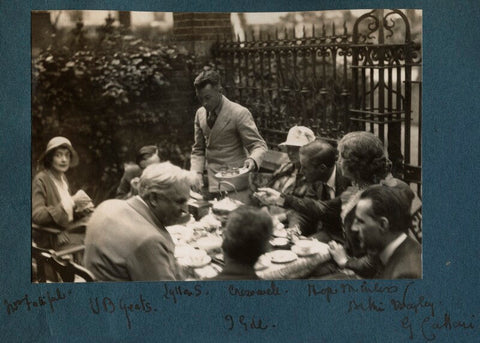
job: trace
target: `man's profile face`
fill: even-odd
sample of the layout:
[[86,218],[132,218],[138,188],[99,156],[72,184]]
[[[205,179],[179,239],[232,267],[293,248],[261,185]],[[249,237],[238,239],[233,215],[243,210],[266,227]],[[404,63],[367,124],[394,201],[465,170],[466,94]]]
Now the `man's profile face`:
[[330,176],[331,175],[327,175],[326,169],[323,169],[312,164],[310,160],[305,156],[305,154],[300,153],[299,158],[300,156],[300,161],[302,173],[305,177],[307,181],[307,182],[312,183],[318,181],[327,182]]
[[182,215],[188,211],[187,204],[188,198],[189,200],[190,189],[188,185],[176,182],[170,189],[165,192],[156,194],[156,198],[157,200],[155,205],[152,209],[159,220],[166,226],[171,225],[176,223]]
[[361,199],[356,206],[355,215],[354,221],[352,227],[352,231],[358,232],[360,240],[361,246],[369,250],[376,250],[381,248],[381,244],[383,232],[382,226],[381,225],[377,218],[374,217],[372,209],[372,203],[371,199]]
[[197,97],[202,106],[204,106],[208,113],[214,110],[219,104],[221,98],[221,94],[218,87],[207,84],[206,86],[201,89],[197,89],[196,92]]
[[300,147],[298,146],[287,145],[286,148],[287,153],[289,158],[291,162],[295,163],[299,162],[299,151]]
[[140,166],[143,170],[144,169],[148,166],[155,163],[159,163],[160,161],[160,157],[159,157],[157,152],[149,154],[145,154],[140,162]]

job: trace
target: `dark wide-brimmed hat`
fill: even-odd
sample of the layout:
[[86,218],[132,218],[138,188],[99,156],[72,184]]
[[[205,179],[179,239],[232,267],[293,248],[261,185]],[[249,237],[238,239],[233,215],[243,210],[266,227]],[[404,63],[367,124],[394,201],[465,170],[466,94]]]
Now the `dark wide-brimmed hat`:
[[71,155],[70,167],[74,167],[78,165],[79,161],[78,155],[76,151],[74,150],[72,145],[70,141],[66,138],[61,136],[58,136],[53,138],[48,142],[47,147],[44,153],[40,156],[39,160],[39,164],[43,164],[44,159],[47,154],[57,148],[66,148],[70,151]]
[[158,149],[156,145],[149,145],[141,147],[137,153],[136,158],[136,163],[139,164],[143,160],[145,155],[151,155],[156,154],[158,153]]

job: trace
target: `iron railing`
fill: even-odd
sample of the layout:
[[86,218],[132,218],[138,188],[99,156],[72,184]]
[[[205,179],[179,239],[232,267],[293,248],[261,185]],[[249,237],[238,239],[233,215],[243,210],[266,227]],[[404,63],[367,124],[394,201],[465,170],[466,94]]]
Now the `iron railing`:
[[[358,18],[350,32],[346,21],[339,31],[336,23],[311,26],[311,34],[307,35],[305,27],[299,38],[294,31],[276,31],[273,35],[262,33],[234,41],[228,38],[217,42],[212,51],[223,72],[224,86],[227,96],[250,109],[262,134],[271,148],[276,148],[277,144],[284,140],[289,128],[295,125],[309,126],[320,137],[335,141],[348,132],[356,130],[368,130],[376,133],[385,144],[393,164],[393,173],[409,182],[421,184],[421,80],[412,77],[412,70],[421,71],[421,45],[411,39],[409,20],[401,10],[373,10]],[[417,112],[412,114],[412,93],[418,100]],[[412,117],[419,123],[412,138]]]

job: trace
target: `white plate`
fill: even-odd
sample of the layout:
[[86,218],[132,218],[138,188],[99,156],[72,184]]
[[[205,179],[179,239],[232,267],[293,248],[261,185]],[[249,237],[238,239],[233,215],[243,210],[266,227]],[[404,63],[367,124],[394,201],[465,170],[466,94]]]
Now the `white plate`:
[[269,243],[274,247],[284,247],[288,245],[289,244],[289,240],[286,238],[282,238],[278,237],[270,240]]
[[329,249],[327,244],[318,241],[318,240],[309,241],[311,242],[311,244],[308,250],[305,250],[301,248],[301,247],[297,245],[292,245],[291,250],[299,256],[308,256],[316,254],[323,254],[321,255],[329,254]]
[[196,251],[195,250],[195,249],[189,245],[178,245],[175,247],[175,251],[174,253],[175,257],[179,259],[181,258],[185,258],[189,256]]
[[276,250],[269,253],[272,262],[280,264],[289,263],[295,261],[298,257],[293,251],[287,250]]
[[[230,179],[238,177],[245,174],[249,172],[250,171],[246,168],[239,168],[238,171],[239,172],[235,174],[231,174],[230,171],[225,171],[217,172],[215,175],[216,178],[225,179]],[[227,175],[223,174],[225,173],[229,173],[229,174]]]
[[174,225],[170,226],[167,226],[166,229],[172,237],[177,239],[179,241],[188,241],[192,239],[194,233],[192,228],[187,226],[181,225]]
[[257,271],[263,270],[271,266],[272,265],[271,261],[271,257],[267,254],[265,254],[260,256],[255,265],[254,268]]
[[214,235],[208,235],[206,236],[198,239],[194,244],[195,245],[199,248],[207,251],[219,249],[221,248],[223,242],[222,238],[219,237]]
[[292,251],[299,256],[309,256],[317,254],[329,254],[328,247],[324,247],[324,246],[319,244],[315,244],[307,251],[305,251],[299,247],[295,245],[291,247]]
[[286,238],[288,236],[288,232],[283,228],[278,228],[273,231],[273,236],[275,237],[282,238]]
[[198,261],[196,262],[192,261],[189,257],[179,260],[180,263],[186,266],[194,268],[198,268],[203,267],[207,265],[211,262],[211,257],[207,255],[201,260],[203,261]]

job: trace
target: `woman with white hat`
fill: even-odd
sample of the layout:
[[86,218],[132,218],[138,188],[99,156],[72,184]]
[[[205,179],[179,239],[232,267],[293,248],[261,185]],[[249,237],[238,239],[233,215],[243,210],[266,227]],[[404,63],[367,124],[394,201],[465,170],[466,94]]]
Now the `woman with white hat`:
[[[67,179],[65,175],[69,168],[77,166],[79,161],[78,156],[71,143],[67,138],[58,136],[53,138],[48,142],[46,150],[39,159],[39,167],[43,167],[41,171],[37,173],[32,183],[32,222],[40,226],[52,226],[58,228],[64,228],[75,219],[83,216],[91,212],[93,208],[92,201],[84,191],[80,190],[72,197],[70,193]],[[63,232],[57,236],[54,248],[64,245],[72,240],[69,234]]]

